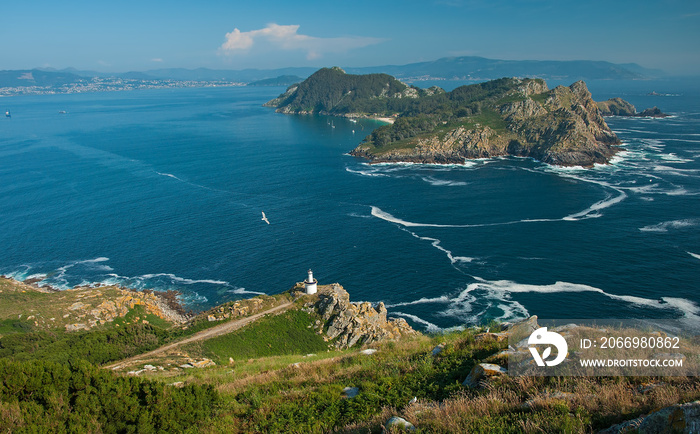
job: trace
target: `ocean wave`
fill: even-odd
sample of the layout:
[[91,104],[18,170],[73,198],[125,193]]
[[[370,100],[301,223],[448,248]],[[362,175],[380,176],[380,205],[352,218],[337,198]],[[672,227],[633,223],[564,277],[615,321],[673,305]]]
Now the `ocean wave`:
[[181,293],[179,297],[184,304],[199,304],[208,302],[207,297],[199,294],[198,290],[203,287],[210,291],[212,286],[222,288],[224,292],[239,295],[259,295],[264,293],[249,290],[233,285],[227,281],[214,279],[199,279],[183,277],[172,273],[153,273],[136,276],[125,276],[115,273],[112,267],[105,264],[110,259],[105,257],[100,257],[92,259],[72,261],[63,265],[46,263],[21,265],[16,269],[4,273],[4,275],[19,281],[38,280],[35,284],[39,286],[48,286],[61,290],[66,290],[81,286],[90,287],[117,286],[140,290],[147,289],[157,291],[177,290]]
[[689,177],[697,177],[699,171],[695,169],[683,169],[661,165],[655,165],[653,168],[654,171],[672,175],[676,176]]
[[169,177],[178,181],[188,183],[188,182],[172,174],[166,173],[156,172],[157,174],[162,176]]
[[672,229],[674,230],[681,229],[685,229],[691,227],[697,226],[700,224],[700,220],[696,219],[684,219],[682,220],[675,220],[663,222],[659,223],[655,225],[651,225],[639,228],[640,231],[647,232],[667,232]]
[[431,242],[432,246],[441,251],[445,253],[450,261],[453,265],[457,263],[469,263],[475,260],[476,258],[464,256],[453,256],[452,252],[445,248],[440,245],[441,241],[438,239],[427,237],[419,237],[419,239]]
[[420,178],[427,183],[433,186],[465,186],[469,184],[469,183],[461,181],[444,180],[440,180],[430,176]]
[[371,215],[380,219],[401,225],[407,227],[426,227],[449,228],[459,228],[476,227],[480,225],[455,225],[433,224],[428,224],[411,222],[400,219],[386,212],[375,206],[371,206]]
[[218,280],[200,279],[199,280],[180,277],[170,273],[158,273],[156,274],[148,274],[140,276],[132,279],[148,280],[152,279],[165,278],[169,279],[173,282],[189,285],[202,283],[203,284],[224,285],[228,286],[231,285],[227,282]]
[[599,211],[610,207],[624,200],[628,196],[625,192],[618,189],[614,189],[620,193],[616,196],[610,195],[605,199],[595,203],[588,208],[582,211],[564,217],[562,220],[573,221],[589,218],[595,218],[603,216]]
[[407,318],[419,324],[423,325],[428,332],[434,332],[432,333],[440,332],[442,329],[438,326],[415,315],[405,313],[401,312],[391,312],[388,316],[396,315],[402,317]]
[[380,172],[382,171],[372,170],[360,170],[352,169],[346,166],[345,170],[350,173],[359,175],[363,176],[374,177],[389,177],[390,175]]
[[495,318],[502,321],[510,321],[528,317],[529,313],[521,303],[513,299],[514,294],[532,293],[541,294],[570,293],[595,293],[613,300],[620,301],[632,305],[659,310],[670,310],[681,314],[685,321],[694,322],[700,321],[700,307],[693,301],[681,298],[669,297],[661,297],[657,299],[652,299],[630,295],[611,294],[599,288],[588,285],[557,281],[553,284],[545,285],[524,284],[508,280],[495,280],[491,281],[474,276],[476,282],[470,284],[455,297],[449,300],[447,309],[439,313],[443,315],[458,318],[468,318],[473,321],[482,316],[490,309],[497,308],[502,311],[502,315]]
[[384,307],[389,308],[417,305],[420,304],[443,303],[450,303],[450,298],[446,296],[441,296],[434,298],[423,298],[416,300],[408,302],[403,302],[391,304],[388,304]]
[[448,164],[436,163],[427,163],[405,162],[391,162],[373,163],[372,166],[383,167],[412,168],[420,167],[444,169],[470,169],[476,167],[480,164],[488,164],[491,159],[473,159],[469,160],[465,159],[463,163],[452,163]]
[[265,293],[261,292],[254,291],[250,291],[243,288],[238,287],[238,288],[231,289],[226,291],[226,292],[238,295],[252,294],[255,295],[265,295]]

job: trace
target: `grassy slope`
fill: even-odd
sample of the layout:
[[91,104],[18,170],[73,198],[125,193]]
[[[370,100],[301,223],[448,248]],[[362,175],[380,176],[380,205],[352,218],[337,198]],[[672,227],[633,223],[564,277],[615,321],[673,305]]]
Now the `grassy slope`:
[[[501,377],[478,391],[460,385],[473,366],[501,349],[505,344],[492,341],[474,342],[475,329],[434,336],[421,336],[374,346],[379,351],[372,355],[360,354],[357,349],[338,351],[328,349],[328,344],[309,327],[316,319],[315,315],[291,309],[286,313],[265,318],[227,336],[216,338],[188,348],[189,353],[214,358],[219,365],[203,369],[180,369],[146,372],[141,375],[168,384],[180,381],[187,385],[214,385],[221,398],[215,413],[200,429],[207,432],[381,432],[381,424],[394,414],[404,417],[425,432],[591,432],[674,403],[700,399],[700,381],[696,378],[529,378]],[[108,343],[97,339],[106,332],[95,330],[89,332],[59,333],[59,344],[35,340],[26,345],[35,346],[25,354],[47,360],[64,352],[73,360],[94,357],[93,353],[80,353],[81,345],[92,341],[105,347]],[[23,303],[35,301],[44,296],[20,292],[9,297]],[[344,398],[345,387],[357,387],[360,393],[352,399]],[[135,327],[130,315],[141,318],[144,312],[133,311],[122,320]],[[447,345],[438,357],[430,352],[441,341]],[[19,331],[12,334],[17,337],[38,336]],[[568,398],[556,397],[555,392],[572,393]],[[199,320],[200,326],[221,323]],[[149,337],[138,333],[126,337]],[[418,403],[408,404],[416,396]],[[4,354],[7,358],[24,359]]]
[[[247,327],[232,333],[205,341],[201,345],[203,355],[219,363],[228,363],[229,358],[236,360],[293,354],[305,354],[328,350],[328,345],[324,339],[313,330],[312,326],[315,318],[309,314],[298,310],[291,310],[282,314],[258,320],[253,327]],[[195,353],[195,348],[188,346],[183,349],[191,353]]]
[[[84,323],[91,309],[106,300],[114,300],[125,295],[122,291],[110,287],[81,289],[56,292],[39,292],[36,288],[14,281],[0,278],[0,357],[16,360],[49,360],[61,363],[68,363],[73,360],[82,359],[94,364],[105,364],[149,351],[165,344],[194,334],[198,332],[254,313],[288,301],[288,293],[271,296],[256,297],[258,303],[251,299],[228,303],[196,316],[186,326],[178,326],[150,312],[142,305],[135,305],[122,316],[116,317],[111,321],[96,325],[88,330],[66,331],[66,326],[78,322]],[[208,321],[210,315],[219,315],[235,304],[239,315],[217,321]],[[77,303],[84,305],[79,309],[71,309]]]
[[[505,344],[492,341],[474,342],[475,329],[438,336],[422,336],[376,346],[378,352],[372,355],[360,354],[357,349],[321,352],[307,357],[307,349],[300,342],[295,354],[277,355],[244,360],[249,354],[238,346],[228,346],[226,350],[235,360],[232,364],[195,371],[188,370],[162,381],[182,381],[186,384],[214,384],[221,395],[223,405],[204,432],[326,432],[332,430],[343,432],[381,432],[381,425],[391,416],[400,414],[424,432],[591,432],[674,403],[700,399],[700,381],[696,378],[561,378],[501,377],[481,390],[467,389],[461,383],[475,364],[501,349]],[[269,330],[270,324],[254,324],[247,333],[251,337],[263,330]],[[353,399],[344,398],[345,387],[357,387],[360,393]],[[439,342],[445,342],[445,350],[436,357],[430,353]],[[571,393],[568,398],[556,397],[555,392]],[[270,321],[279,327],[283,320],[281,315],[278,321]],[[153,373],[153,378],[162,378],[163,373]],[[413,397],[418,397],[418,403],[408,404]],[[272,336],[265,334],[261,337],[269,342]],[[265,340],[259,346],[265,348]]]

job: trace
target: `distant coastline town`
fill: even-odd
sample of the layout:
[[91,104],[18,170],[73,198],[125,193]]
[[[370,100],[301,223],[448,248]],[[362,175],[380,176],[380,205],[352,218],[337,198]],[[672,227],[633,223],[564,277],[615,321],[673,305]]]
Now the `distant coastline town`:
[[0,87],[0,97],[23,95],[74,94],[72,93],[105,92],[147,89],[213,87],[244,86],[248,83],[227,81],[207,81],[160,79],[128,79],[115,77],[111,78],[93,77],[95,78],[86,78],[77,82],[67,83],[59,85],[40,85]]

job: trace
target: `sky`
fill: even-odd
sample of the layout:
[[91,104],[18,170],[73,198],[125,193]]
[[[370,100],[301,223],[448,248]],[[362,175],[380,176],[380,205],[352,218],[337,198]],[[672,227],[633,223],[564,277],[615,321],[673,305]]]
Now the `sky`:
[[576,0],[404,0],[392,1],[374,0],[332,1],[224,0],[138,0],[105,1],[101,0],[5,0],[0,11],[0,70],[42,67],[65,68],[111,72],[142,71],[161,68],[268,69],[295,66],[330,66],[353,67],[404,64],[455,56],[478,56],[495,59],[522,60],[602,60],[617,63],[633,63],[679,75],[700,75],[700,1],[694,0]]

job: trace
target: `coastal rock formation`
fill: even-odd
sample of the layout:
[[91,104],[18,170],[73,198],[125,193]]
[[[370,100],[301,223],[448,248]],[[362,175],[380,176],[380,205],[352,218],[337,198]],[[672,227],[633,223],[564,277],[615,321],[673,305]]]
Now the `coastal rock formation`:
[[648,108],[641,112],[637,112],[635,106],[628,102],[620,98],[612,98],[606,101],[596,103],[602,116],[618,116],[641,117],[651,117],[660,118],[667,117],[670,116],[664,113],[657,107]]
[[646,416],[644,416],[615,425],[599,432],[599,434],[611,434],[634,433],[646,434],[659,433],[686,433],[688,434],[700,432],[700,401],[690,402],[691,403],[673,405],[654,412]]
[[634,116],[637,112],[635,106],[619,97],[611,98],[606,101],[598,102],[596,103],[600,111],[601,115],[606,116]]
[[162,294],[151,291],[134,291],[114,286],[94,287],[78,287],[62,291],[54,290],[0,277],[0,291],[25,293],[30,292],[41,293],[39,297],[34,297],[32,303],[16,303],[13,309],[8,309],[7,314],[17,315],[31,321],[35,327],[50,329],[61,328],[67,331],[89,330],[93,327],[114,321],[125,316],[137,306],[143,307],[143,318],[134,317],[132,321],[147,322],[144,316],[153,315],[174,324],[183,324],[187,319],[182,313],[172,308],[170,301]]
[[476,123],[455,128],[440,134],[432,134],[410,140],[407,146],[384,151],[372,143],[363,143],[350,154],[367,158],[374,162],[462,163],[467,159],[509,156],[530,157],[550,164],[568,166],[578,165],[587,167],[597,163],[605,164],[618,150],[619,140],[604,121],[584,82],[580,81],[568,87],[560,86],[548,92],[545,84],[541,81],[523,80],[509,96],[520,100],[493,106],[503,119],[491,121],[491,125]]
[[668,117],[669,115],[662,112],[658,107],[654,106],[655,107],[645,109],[645,110],[641,112],[636,114],[635,116],[640,117],[648,117],[661,118]]
[[318,114],[351,117],[391,118],[395,123],[374,129],[350,154],[376,162],[400,162],[461,164],[467,159],[507,156],[529,157],[554,165],[589,167],[598,163],[606,163],[619,149],[619,140],[606,124],[600,113],[622,113],[634,110],[633,106],[619,99],[597,104],[593,101],[585,83],[581,80],[568,87],[559,86],[550,91],[543,80],[506,78],[460,87],[448,92],[436,87],[425,89],[410,87],[386,74],[351,75],[338,68],[323,68],[302,82],[289,87],[285,93],[265,104],[285,114]]
[[350,302],[348,292],[339,284],[320,287],[318,294],[318,301],[313,305],[325,323],[326,336],[330,339],[335,339],[335,346],[342,349],[354,346],[389,340],[394,340],[406,335],[417,334],[404,319],[387,319],[387,310],[382,302],[375,306],[368,302],[362,302],[356,303]]

